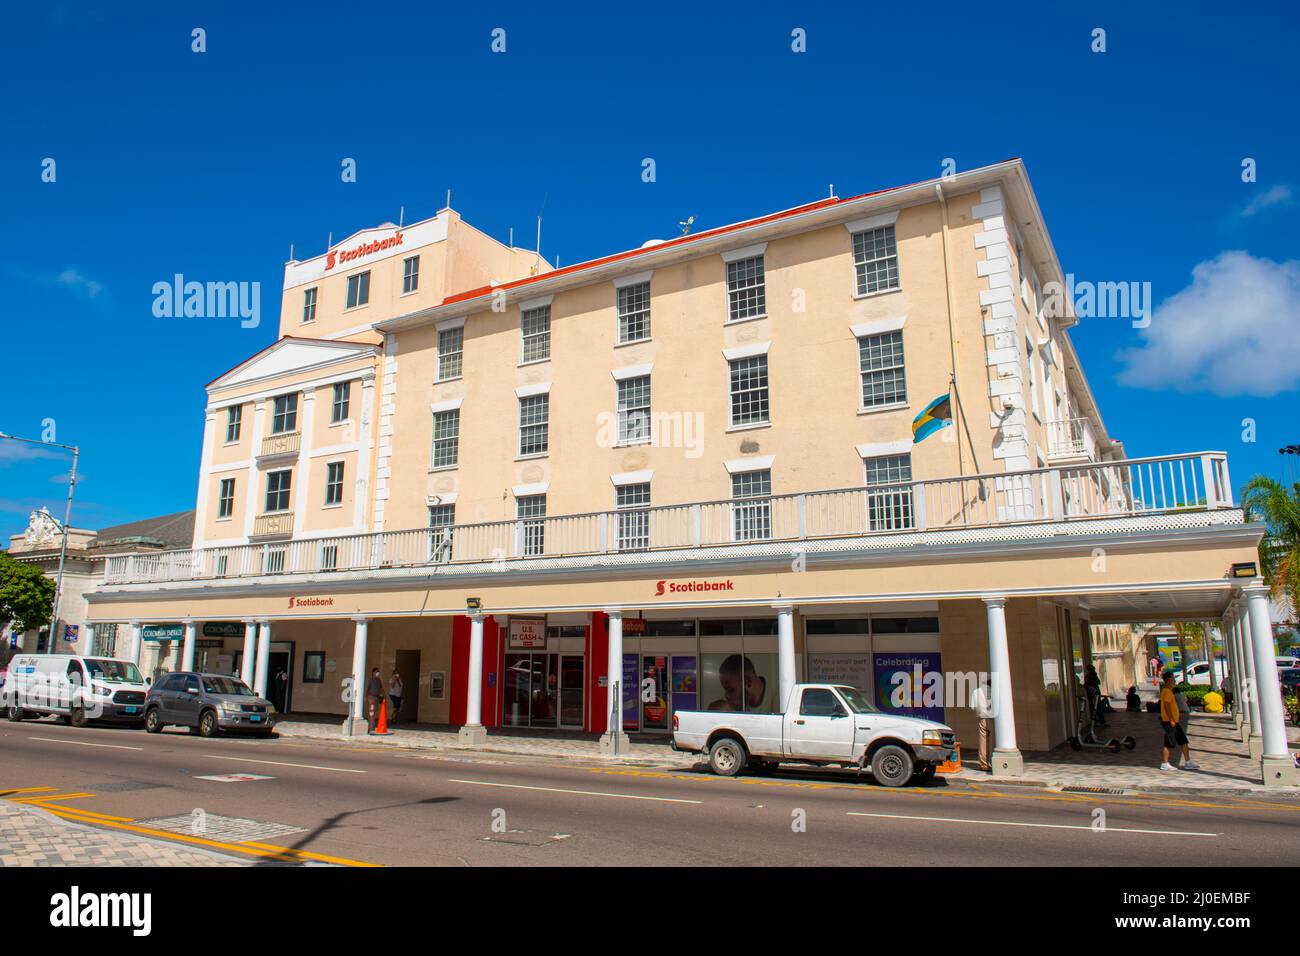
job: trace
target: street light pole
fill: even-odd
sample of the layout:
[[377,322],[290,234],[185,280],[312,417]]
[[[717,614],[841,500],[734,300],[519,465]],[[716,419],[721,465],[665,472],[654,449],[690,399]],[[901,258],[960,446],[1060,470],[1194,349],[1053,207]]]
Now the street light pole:
[[77,465],[79,458],[79,447],[51,441],[42,441],[15,436],[0,432],[0,439],[7,439],[35,445],[60,447],[71,451],[73,456],[69,477],[68,497],[66,502],[62,538],[50,627],[51,638],[50,649],[54,649],[54,643],[57,638],[58,616],[61,599],[62,581],[66,559],[71,511],[75,489]]

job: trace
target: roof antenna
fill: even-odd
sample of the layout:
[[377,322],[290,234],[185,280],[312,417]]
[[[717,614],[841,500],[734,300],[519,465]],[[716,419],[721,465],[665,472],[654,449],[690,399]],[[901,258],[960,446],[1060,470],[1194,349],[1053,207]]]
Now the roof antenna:
[[328,235],[327,242],[327,252],[332,246],[332,231],[330,231]]
[[513,229],[512,225],[509,229],[509,233],[508,246],[513,249]]
[[399,208],[399,221],[398,225],[400,229],[404,222],[404,205]]
[[451,201],[452,191],[449,187],[446,194],[446,204],[445,208],[450,209],[451,207]]
[[294,262],[294,246],[291,242],[289,260]]
[[682,235],[684,236],[689,234],[692,226],[696,218],[694,215],[690,215],[687,219],[678,223],[679,227],[681,227]]
[[829,198],[833,199],[837,198],[835,194],[834,188],[834,184],[830,182],[829,187]]

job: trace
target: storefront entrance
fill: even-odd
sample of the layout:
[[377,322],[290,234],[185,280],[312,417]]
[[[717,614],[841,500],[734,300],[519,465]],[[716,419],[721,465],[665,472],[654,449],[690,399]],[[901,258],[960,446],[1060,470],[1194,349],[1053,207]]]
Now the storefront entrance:
[[504,726],[582,729],[583,724],[583,685],[585,672],[583,655],[548,653],[506,653],[505,658],[505,689],[502,718]]

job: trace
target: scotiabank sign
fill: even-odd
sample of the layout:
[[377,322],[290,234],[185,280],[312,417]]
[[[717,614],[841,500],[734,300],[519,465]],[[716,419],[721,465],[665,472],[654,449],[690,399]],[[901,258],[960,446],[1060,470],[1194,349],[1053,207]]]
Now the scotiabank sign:
[[697,579],[688,581],[666,580],[659,580],[656,584],[655,597],[662,596],[666,594],[678,594],[712,592],[727,592],[734,591],[734,581],[730,579],[720,580]]
[[328,607],[333,606],[335,600],[331,597],[307,597],[289,596],[289,609],[311,607]]
[[404,233],[400,230],[392,236],[385,239],[361,243],[357,246],[346,250],[330,249],[326,255],[325,271],[331,270],[337,263],[346,263],[373,253],[397,248],[403,244]]

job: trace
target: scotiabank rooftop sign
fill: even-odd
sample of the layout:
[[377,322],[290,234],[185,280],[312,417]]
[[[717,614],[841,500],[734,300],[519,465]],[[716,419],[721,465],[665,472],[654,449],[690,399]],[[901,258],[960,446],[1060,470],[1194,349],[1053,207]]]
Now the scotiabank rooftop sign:
[[702,580],[679,581],[659,580],[656,584],[655,597],[670,594],[697,593],[706,592],[728,592],[734,590],[734,581],[730,579],[720,580]]
[[403,245],[404,233],[400,230],[392,236],[385,239],[361,243],[353,248],[344,250],[332,249],[327,252],[326,257],[325,270],[329,271],[338,263],[345,263],[378,252],[390,250]]

